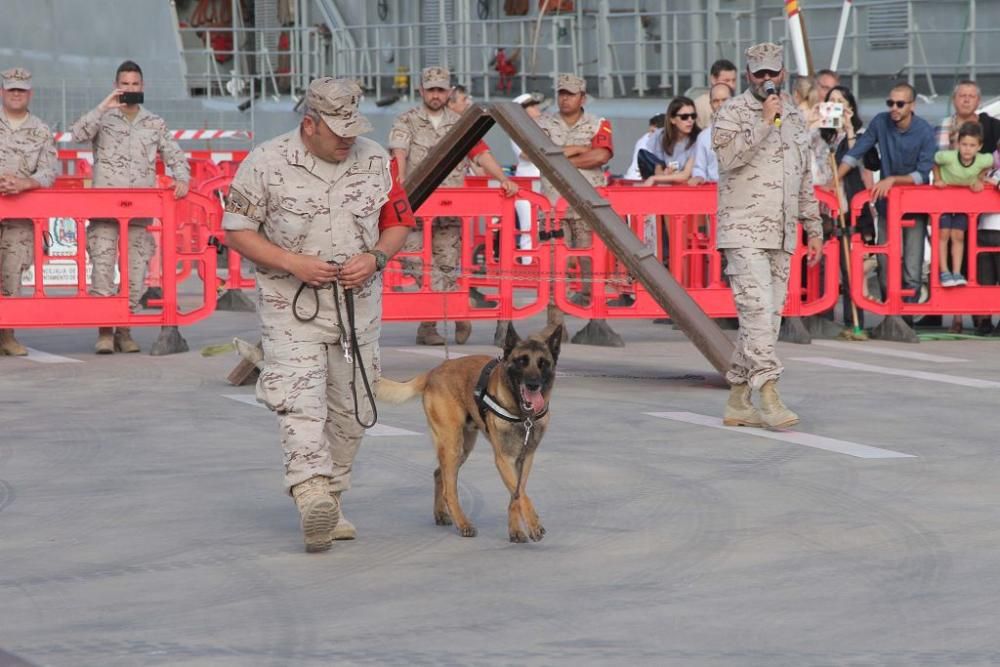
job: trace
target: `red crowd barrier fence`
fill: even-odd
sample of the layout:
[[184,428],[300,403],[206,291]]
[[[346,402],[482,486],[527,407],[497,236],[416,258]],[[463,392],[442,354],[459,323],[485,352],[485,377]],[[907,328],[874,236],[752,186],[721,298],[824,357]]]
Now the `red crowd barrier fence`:
[[[217,214],[212,201],[198,194],[192,194],[182,201],[175,200],[172,189],[128,189],[101,188],[68,190],[52,189],[35,190],[18,196],[0,198],[0,224],[9,219],[31,219],[34,226],[34,286],[30,296],[0,297],[0,327],[23,328],[44,327],[139,326],[159,325],[176,326],[189,324],[211,315],[216,306],[216,251],[208,243],[209,227],[216,223],[210,219]],[[177,268],[162,273],[163,296],[157,312],[130,313],[128,293],[128,222],[137,218],[153,218],[149,232],[178,241],[161,245],[162,266]],[[120,226],[118,268],[120,279],[117,295],[107,297],[90,296],[87,287],[86,226],[88,219],[115,219]],[[75,228],[76,252],[65,252],[58,258],[45,255],[43,242],[48,233],[49,218],[71,220]],[[193,265],[201,274],[214,278],[203,282],[199,303],[185,309],[180,302],[177,286]],[[75,270],[75,279],[70,287],[53,287],[45,284],[45,267],[50,263],[68,261]]]
[[[883,315],[919,315],[932,314],[953,315],[994,313],[1000,311],[1000,286],[979,285],[978,260],[980,254],[1000,250],[992,248],[980,248],[977,239],[977,223],[980,215],[1000,212],[1000,194],[991,187],[977,194],[966,187],[896,186],[889,190],[887,201],[887,222],[885,243],[865,244],[857,233],[853,236],[851,254],[852,285],[851,290],[852,298],[859,308]],[[914,290],[903,286],[903,230],[914,226],[913,214],[925,214],[929,217],[930,245],[930,263],[927,300],[921,303],[908,301],[915,298]],[[968,219],[968,229],[965,235],[965,247],[968,285],[959,287],[942,287],[940,281],[940,264],[939,247],[941,214],[964,213]],[[884,302],[864,293],[864,260],[868,255],[885,256],[886,297]],[[854,218],[858,217],[863,206],[870,201],[870,192],[859,192],[850,202]]]

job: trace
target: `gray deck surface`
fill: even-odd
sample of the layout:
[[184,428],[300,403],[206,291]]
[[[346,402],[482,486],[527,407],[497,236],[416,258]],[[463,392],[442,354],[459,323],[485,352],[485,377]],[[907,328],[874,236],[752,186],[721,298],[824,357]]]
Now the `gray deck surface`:
[[[734,666],[757,665],[1000,665],[1000,537],[999,340],[779,346],[787,366],[782,395],[803,421],[794,431],[844,442],[837,447],[888,458],[864,458],[807,444],[770,439],[753,429],[726,430],[646,413],[690,413],[717,418],[726,397],[718,376],[677,330],[645,321],[614,323],[629,343],[624,350],[565,345],[548,430],[528,486],[548,533],[540,544],[510,544],[506,532],[506,496],[483,438],[459,477],[461,501],[480,532],[473,540],[434,524],[431,511],[434,458],[419,402],[381,408],[381,423],[417,433],[366,437],[344,505],[360,536],[324,554],[304,554],[294,505],[282,492],[276,420],[267,410],[226,396],[252,397],[253,387],[234,388],[223,382],[235,356],[201,357],[199,349],[239,336],[255,338],[255,314],[222,313],[183,331],[193,351],[169,357],[92,355],[95,331],[24,331],[19,336],[28,347],[81,363],[43,363],[30,359],[0,358],[0,665],[476,665],[621,664]],[[413,349],[414,324],[388,324],[382,342],[385,375],[404,379],[440,361]],[[492,353],[492,323],[476,323],[471,343],[451,352]],[[136,335],[146,352],[157,332],[147,328]],[[885,350],[935,355],[928,359],[882,354]],[[524,334],[542,326],[537,318],[518,326]],[[833,367],[842,360],[864,367]]]

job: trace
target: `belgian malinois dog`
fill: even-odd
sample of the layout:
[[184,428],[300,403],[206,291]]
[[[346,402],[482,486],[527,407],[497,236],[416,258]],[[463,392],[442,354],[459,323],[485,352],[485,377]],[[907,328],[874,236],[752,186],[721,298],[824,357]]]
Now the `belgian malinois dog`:
[[400,403],[422,394],[424,409],[440,465],[435,471],[434,517],[438,525],[454,525],[463,537],[475,537],[476,529],[460,507],[457,488],[458,471],[473,449],[479,431],[483,431],[492,445],[498,470],[511,495],[508,511],[509,538],[513,542],[539,541],[545,533],[535,509],[525,490],[535,452],[546,430],[549,419],[548,409],[562,337],[562,324],[546,338],[540,335],[521,339],[511,325],[508,329],[502,356],[499,360],[485,355],[468,356],[448,361],[404,383],[382,378],[376,391],[378,399],[390,403]]

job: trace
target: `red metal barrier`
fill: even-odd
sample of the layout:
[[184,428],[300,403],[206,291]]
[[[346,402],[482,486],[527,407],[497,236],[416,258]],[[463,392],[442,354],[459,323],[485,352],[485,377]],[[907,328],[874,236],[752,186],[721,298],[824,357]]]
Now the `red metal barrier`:
[[[32,296],[0,298],[0,326],[17,328],[170,325],[186,325],[207,317],[214,311],[216,303],[216,281],[204,281],[200,305],[182,311],[178,297],[178,275],[186,264],[195,264],[203,275],[216,276],[216,250],[208,245],[208,218],[213,215],[211,201],[195,193],[180,202],[174,199],[172,189],[123,189],[101,188],[78,190],[42,189],[16,196],[0,198],[0,219],[27,218],[33,219],[35,251],[34,271],[36,278]],[[154,218],[149,230],[172,239],[184,238],[182,243],[168,243],[163,246],[163,266],[182,268],[163,273],[163,303],[159,312],[132,314],[129,309],[128,297],[127,224],[132,218]],[[91,296],[87,294],[85,224],[91,218],[116,219],[120,226],[118,269],[121,277],[118,293],[110,297]],[[76,274],[75,288],[52,288],[44,285],[44,266],[54,260],[43,253],[43,233],[52,217],[76,220],[77,252],[59,259],[71,258],[75,264]],[[179,237],[178,230],[188,224],[197,228]],[[193,222],[179,222],[179,215],[184,215]]]
[[[722,254],[715,249],[715,216],[718,193],[714,184],[697,186],[674,186],[659,188],[616,186],[599,189],[615,211],[627,222],[638,238],[652,244],[657,257],[663,261],[662,231],[666,231],[669,249],[666,265],[672,274],[710,317],[736,317],[736,310],[731,291],[722,274]],[[567,313],[583,318],[661,318],[665,313],[640,283],[633,281],[599,238],[594,234],[592,248],[573,249],[561,244],[557,245],[554,267],[557,273],[573,258],[590,257],[593,265],[592,295],[600,296],[584,307],[569,300],[570,290],[557,288],[555,299],[557,305]],[[792,258],[785,316],[806,316],[823,312],[834,306],[838,295],[839,263],[837,241],[831,240],[824,245],[825,264],[808,269],[804,287],[802,276],[806,248],[801,242]],[[646,219],[650,215],[656,219],[657,239],[645,239]],[[837,201],[831,194],[817,189],[817,196],[836,213]],[[607,302],[627,293],[635,301],[629,304],[611,305]],[[556,219],[560,220],[567,206],[561,199],[556,208]]]
[[[390,263],[384,274],[383,318],[387,320],[486,319],[517,319],[532,316],[547,306],[547,292],[540,289],[539,276],[549,272],[549,248],[517,249],[516,243],[517,230],[513,198],[505,197],[499,189],[469,187],[458,189],[441,188],[435,191],[415,214],[427,222],[436,217],[458,217],[462,219],[461,273],[457,276],[458,290],[451,292],[436,292],[431,289],[432,251],[431,224],[423,224],[423,250],[413,253],[401,252]],[[417,260],[425,272],[419,287],[406,276],[405,260]],[[529,200],[536,209],[546,210],[549,202],[543,197],[533,192],[520,192],[516,198]],[[475,285],[493,305],[475,308],[470,302],[469,288]],[[475,258],[476,238],[482,239],[482,257]],[[533,220],[532,234],[537,237],[537,225]]]
[[[1000,195],[992,187],[976,194],[966,187],[950,187],[942,189],[931,186],[895,186],[888,193],[887,237],[884,244],[865,245],[857,233],[853,237],[850,261],[853,279],[851,289],[852,298],[859,308],[883,315],[912,315],[935,314],[952,315],[993,313],[1000,312],[1000,286],[983,286],[978,284],[977,259],[980,253],[995,250],[979,248],[976,234],[978,215],[1000,212]],[[914,221],[903,216],[915,213],[929,214],[931,247],[928,298],[924,303],[903,302],[914,295],[913,290],[904,288],[902,282],[903,228],[913,227]],[[965,239],[966,262],[968,269],[966,286],[943,288],[940,283],[939,232],[940,216],[946,213],[965,213],[969,223]],[[886,256],[886,301],[878,301],[864,294],[864,258],[869,254]],[[851,207],[856,220],[860,214],[861,208],[870,201],[870,192],[859,192],[852,200]]]

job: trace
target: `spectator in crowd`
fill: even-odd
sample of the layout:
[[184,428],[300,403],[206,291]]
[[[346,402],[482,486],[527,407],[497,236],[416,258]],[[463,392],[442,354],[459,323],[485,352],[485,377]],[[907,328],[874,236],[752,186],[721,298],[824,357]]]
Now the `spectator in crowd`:
[[[517,143],[511,138],[511,147],[518,160],[515,169],[514,175],[518,177],[539,179],[540,171],[521,150]],[[542,104],[544,97],[538,93],[525,93],[513,99],[513,102],[521,105],[529,116],[537,121],[542,112]],[[516,201],[515,206],[519,231],[530,232],[531,228],[531,203],[524,199]],[[531,236],[527,232],[518,236],[518,248],[527,249],[531,248]],[[533,189],[540,189],[539,181],[533,181]]]
[[[554,113],[543,114],[537,119],[541,128],[569,161],[593,187],[606,186],[606,177],[602,168],[613,158],[613,136],[610,122],[587,112],[584,106],[587,98],[586,82],[583,78],[569,74],[560,74],[556,81],[558,110]],[[566,245],[572,248],[590,247],[593,233],[588,223],[582,219],[579,212],[570,207],[562,219],[562,229],[566,237]],[[593,271],[589,258],[581,258],[582,291],[570,295],[569,299],[579,306],[590,305]],[[620,338],[607,324],[605,320],[597,320],[587,326],[592,333],[602,328],[605,334],[597,344],[616,346],[624,345]],[[547,311],[547,331],[551,332],[559,325],[564,323],[564,313],[556,307],[553,297]],[[543,176],[542,191],[555,204],[560,196],[553,184]]]
[[656,172],[645,180],[645,185],[653,185],[673,183],[686,183],[691,176],[694,162],[695,145],[700,129],[697,122],[697,114],[692,100],[682,95],[673,99],[667,107],[664,127],[649,136],[643,149],[655,156],[656,160],[665,166],[656,166]]
[[[445,106],[451,91],[450,71],[443,67],[433,66],[422,69],[420,92],[422,104],[399,115],[394,122],[389,137],[389,148],[399,167],[400,183],[404,182],[437,144],[459,120],[459,115]],[[456,289],[461,256],[462,226],[460,217],[441,217],[433,220],[432,239],[433,272],[430,279],[434,290],[451,291]],[[484,142],[480,142],[469,151],[469,158],[484,168],[487,174],[499,181],[506,194],[513,197],[518,187],[508,179]],[[417,345],[443,345],[446,341],[437,330],[436,322],[426,320],[419,325],[416,338]],[[461,164],[442,181],[441,187],[460,187],[465,183]],[[455,328],[455,342],[464,345],[471,333],[471,321],[458,321]],[[421,249],[423,240],[422,229],[412,231],[404,249],[410,253]]]
[[[847,152],[838,168],[840,179],[844,178],[851,170],[861,166],[863,158],[873,146],[878,146],[881,159],[881,178],[871,191],[879,215],[878,238],[884,238],[887,218],[886,198],[891,188],[900,185],[928,183],[937,145],[934,131],[930,124],[915,113],[916,102],[914,89],[909,84],[901,83],[893,87],[886,102],[888,111],[877,114],[867,129],[856,141],[855,145]],[[903,229],[903,286],[913,293],[905,299],[912,302],[918,301],[922,280],[922,271],[927,222],[927,214],[907,214],[915,223]],[[886,276],[885,266],[881,266],[881,275]],[[880,262],[884,262],[884,256],[880,256]]]
[[[371,122],[358,111],[361,89],[353,80],[322,78],[311,81],[305,96],[305,115],[297,128],[257,146],[241,164],[232,182],[223,220],[228,244],[257,266],[257,287],[264,363],[257,385],[257,399],[277,414],[285,465],[284,486],[299,510],[305,547],[308,552],[327,551],[336,539],[354,539],[357,530],[341,513],[341,494],[351,488],[351,473],[367,424],[374,424],[374,406],[359,385],[375,384],[379,377],[379,340],[381,332],[382,272],[390,258],[401,248],[415,222],[405,192],[393,174],[387,150],[362,135],[372,130]],[[297,302],[305,286],[313,287],[308,306]],[[344,301],[344,289],[353,292],[354,319]],[[352,338],[352,355],[343,354],[344,336]],[[346,333],[343,322],[349,319],[352,333]]]
[[[800,418],[783,403],[776,387],[784,369],[775,350],[787,293],[791,258],[798,245],[799,223],[807,231],[810,265],[818,261],[822,248],[822,231],[808,161],[808,134],[804,120],[786,95],[768,93],[772,85],[779,91],[785,75],[781,46],[771,43],[753,45],[746,52],[748,89],[718,110],[713,127],[713,145],[719,161],[718,205],[716,247],[725,252],[728,275],[739,318],[739,335],[726,378],[731,387],[723,418],[724,425],[782,428],[797,424]],[[760,412],[751,401],[752,391],[760,391]],[[774,123],[779,113],[783,122]]]
[[[27,69],[13,68],[2,72],[2,111],[0,115],[0,196],[13,196],[29,190],[51,186],[55,180],[59,169],[57,154],[50,128],[28,110],[32,94],[32,75]],[[17,296],[20,292],[22,272],[34,263],[34,241],[33,224],[30,219],[8,219],[0,222],[0,292],[5,297]],[[14,337],[14,329],[0,329],[0,355],[27,356],[28,350]]]
[[[708,182],[713,183],[718,182],[718,160],[711,143],[712,125],[710,124],[699,133],[696,141],[694,161],[689,185],[697,185]],[[709,92],[712,111],[712,118],[727,101],[734,95],[734,90],[726,83],[717,83],[712,86]]]
[[[981,152],[991,154],[1000,139],[1000,119],[994,118],[985,112],[976,113],[981,101],[981,93],[978,84],[971,80],[966,79],[958,82],[953,90],[952,98],[953,114],[943,119],[937,129],[938,150],[956,149],[957,131],[964,124],[970,122],[981,124],[983,132],[983,145]],[[973,315],[973,321],[978,332],[985,328],[987,332],[991,331],[990,315]]]
[[835,72],[829,69],[822,69],[815,73],[815,82],[817,90],[817,96],[819,100],[826,100],[829,94],[830,90],[839,85],[840,81],[839,75]]
[[735,94],[738,84],[738,69],[730,60],[720,59],[714,62],[710,69],[709,84],[710,90],[698,96],[694,102],[697,113],[698,126],[703,128],[709,126],[714,112],[710,103],[711,87],[719,83],[726,83]]
[[[980,250],[977,261],[977,273],[978,283],[982,286],[993,286],[1000,285],[1000,213],[990,213],[979,216],[977,240]],[[976,327],[974,332],[978,335],[1000,337],[1000,321],[994,328],[990,314],[985,314],[974,317]],[[1000,143],[993,154],[994,166],[987,179],[989,186],[1000,191]]]
[[952,96],[952,102],[954,113],[942,120],[937,130],[937,140],[938,150],[957,149],[957,135],[960,127],[966,123],[972,122],[982,126],[983,134],[983,145],[981,152],[991,155],[1000,137],[1000,119],[994,118],[985,112],[976,113],[981,101],[981,94],[978,84],[970,80],[962,80],[955,86]]
[[[820,132],[824,141],[834,152],[835,161],[838,166],[842,163],[844,157],[864,131],[863,123],[855,97],[847,87],[837,85],[829,90],[824,101],[841,104],[844,110],[841,128],[821,128]],[[867,188],[864,176],[870,176],[866,169],[878,169],[878,156],[877,149],[873,147],[864,157],[862,166],[849,172],[841,182],[845,218],[848,224],[857,228],[863,240],[867,243],[872,243],[875,239],[874,221],[869,204],[865,205],[855,222],[849,205],[854,196]],[[847,276],[847,263],[850,259],[842,254],[841,259],[841,280],[843,288],[843,309],[845,325],[850,317],[852,303]],[[864,325],[864,312],[858,309],[859,327]],[[856,276],[856,280],[864,280],[864,276]]]
[[472,105],[472,99],[464,85],[458,84],[452,88],[448,98],[447,107],[458,115],[462,114]]
[[795,103],[806,120],[812,125],[816,115],[816,106],[820,100],[819,91],[814,80],[810,77],[804,76],[798,76],[795,80],[792,92]]
[[[125,61],[117,68],[114,90],[94,109],[76,121],[71,128],[74,142],[92,144],[94,150],[93,187],[153,188],[157,185],[156,162],[159,154],[175,179],[174,197],[183,198],[189,189],[190,172],[187,159],[162,118],[150,112],[135,101],[125,102],[119,98],[124,93],[142,93],[144,88],[143,74],[138,64],[132,61]],[[113,219],[91,219],[87,232],[87,249],[93,264],[91,294],[106,297],[115,295],[114,276],[119,245],[119,222]],[[157,247],[147,228],[153,221],[148,218],[128,220],[128,289],[130,310],[134,312],[139,308],[149,264]],[[116,352],[137,353],[141,347],[132,339],[129,327],[100,327],[95,348],[96,354],[110,354]]]
[[[982,147],[982,127],[977,123],[969,122],[960,126],[957,138],[957,149],[939,151],[935,154],[934,185],[943,188],[947,186],[968,186],[974,193],[983,191],[985,175],[993,166],[992,154],[979,152]],[[965,233],[968,229],[968,216],[964,213],[947,213],[940,216],[939,256],[940,282],[942,287],[966,286],[967,282],[961,271],[964,254]],[[961,318],[956,316],[953,329],[961,330]]]
[[633,181],[639,181],[643,180],[641,176],[638,164],[638,159],[639,151],[644,148],[647,141],[656,131],[664,127],[666,117],[664,113],[660,113],[653,116],[649,119],[647,132],[638,138],[634,146],[631,164],[621,178],[624,180]]

